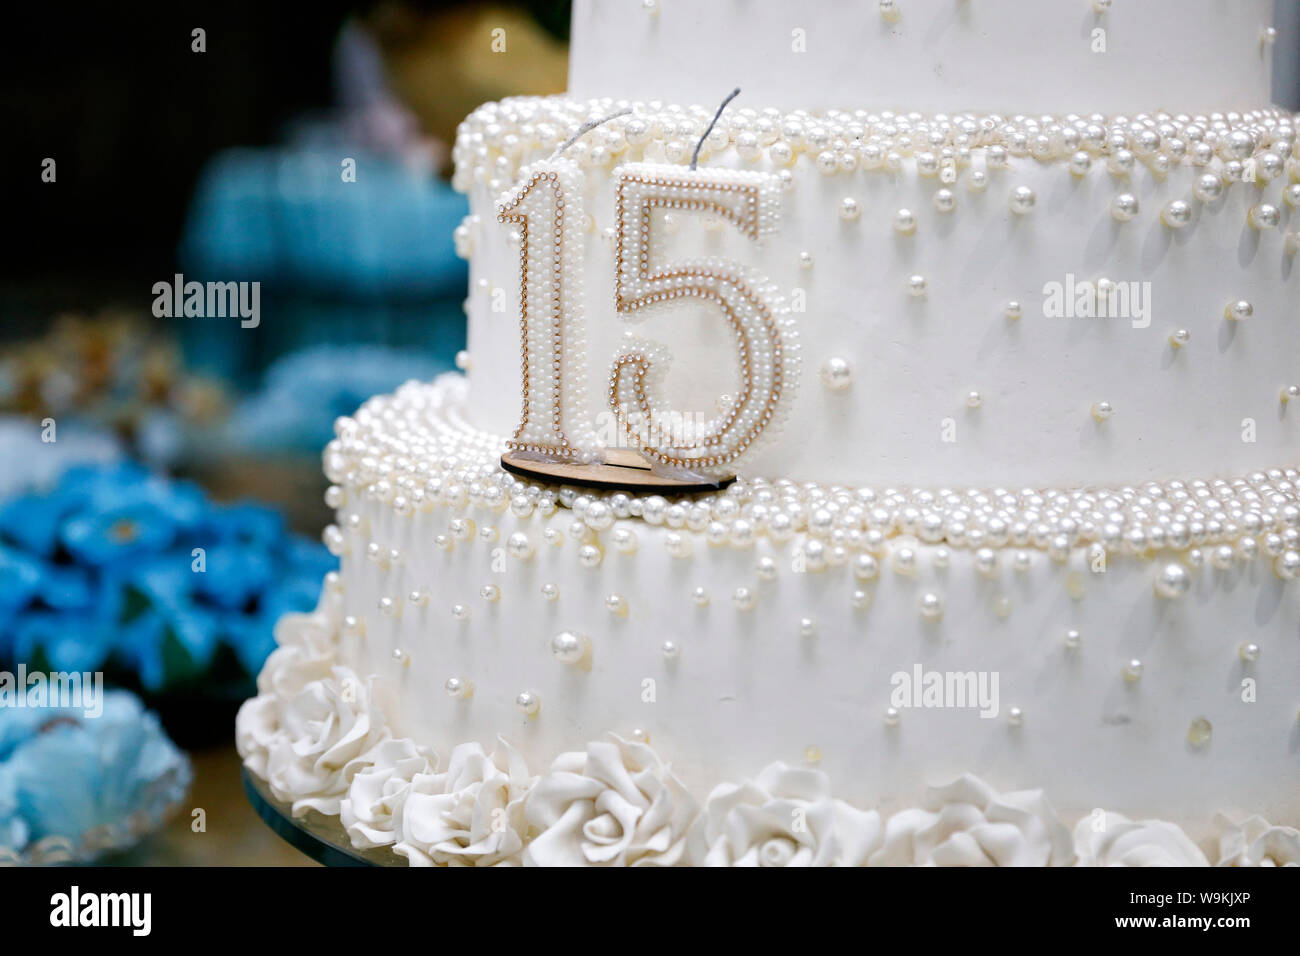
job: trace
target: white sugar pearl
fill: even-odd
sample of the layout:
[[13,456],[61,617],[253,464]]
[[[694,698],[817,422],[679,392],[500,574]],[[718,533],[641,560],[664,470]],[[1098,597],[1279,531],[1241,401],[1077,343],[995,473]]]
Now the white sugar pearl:
[[927,280],[923,275],[917,274],[909,275],[907,282],[909,295],[917,298],[924,297],[927,292]]
[[517,708],[526,716],[530,718],[536,716],[540,709],[540,699],[536,693],[531,691],[522,691],[516,698],[515,703]]
[[1024,315],[1020,301],[1013,300],[1008,302],[1004,308],[1004,314],[1007,319],[1013,321],[1019,320]]
[[551,643],[551,654],[557,661],[567,664],[577,664],[586,657],[590,643],[589,639],[584,635],[568,631],[561,631],[553,637]]
[[1252,642],[1244,642],[1239,647],[1238,652],[1240,659],[1246,662],[1251,663],[1258,661],[1261,654],[1261,649],[1259,644]]
[[1091,407],[1091,414],[1095,421],[1099,422],[1103,422],[1112,417],[1114,409],[1109,401],[1097,401]]
[[1011,194],[1009,203],[1011,211],[1018,215],[1024,215],[1030,212],[1036,204],[1036,194],[1030,187],[1021,186],[1015,188]]
[[627,601],[621,594],[613,593],[607,596],[604,603],[607,610],[612,614],[618,617],[627,617],[629,610],[629,606]]
[[449,677],[444,684],[444,688],[448,695],[454,699],[467,699],[472,696],[473,688],[472,682],[456,677]]
[[472,366],[472,359],[470,353],[466,350],[461,350],[456,353],[454,361],[457,368],[462,371],[469,371]]
[[1287,403],[1294,401],[1300,401],[1300,384],[1293,384],[1284,387],[1280,393],[1280,402]]
[[732,597],[733,603],[738,610],[747,611],[753,609],[756,603],[756,597],[754,593],[750,588],[744,587],[740,587],[735,589]]
[[541,588],[541,593],[545,600],[552,602],[558,599],[560,593],[558,586],[552,583],[546,583]]
[[968,408],[977,409],[981,407],[983,403],[983,398],[980,392],[972,390],[967,395],[965,400]]
[[988,182],[987,174],[981,170],[973,170],[967,175],[966,182],[966,186],[969,192],[974,193],[981,193],[987,188]]
[[482,599],[490,603],[495,603],[499,601],[501,594],[500,589],[497,585],[489,583],[482,586],[480,590],[480,595]]
[[883,721],[887,727],[897,727],[901,720],[901,714],[899,710],[891,706],[886,709],[883,716]]
[[667,640],[661,643],[661,653],[666,660],[676,660],[680,655],[680,646],[675,642],[671,640]]
[[1164,208],[1161,215],[1162,222],[1171,229],[1181,229],[1190,224],[1192,217],[1191,205],[1182,200],[1176,200],[1167,204]]
[[1248,320],[1253,314],[1253,305],[1248,301],[1243,299],[1232,302],[1225,306],[1224,315],[1227,320],[1240,322]]
[[1249,213],[1249,221],[1251,226],[1257,230],[1272,229],[1277,227],[1280,222],[1280,212],[1277,207],[1266,203],[1254,205]]
[[692,592],[692,599],[697,607],[706,607],[709,603],[710,597],[708,592],[703,586],[696,586]]
[[902,14],[899,5],[898,0],[879,0],[879,9],[880,15],[885,21],[892,22],[898,20]]
[[861,207],[857,201],[849,196],[841,200],[839,213],[841,218],[846,221],[855,221],[861,216]]
[[1078,649],[1081,645],[1081,633],[1076,629],[1070,629],[1065,632],[1064,643],[1067,649]]
[[814,257],[810,252],[804,251],[799,253],[798,260],[799,266],[804,269],[811,269],[814,264]]
[[1182,348],[1189,344],[1191,337],[1190,331],[1184,328],[1180,328],[1175,330],[1170,334],[1169,339],[1170,345],[1175,348]]
[[1019,707],[1011,707],[1008,712],[1008,723],[1013,727],[1018,727],[1022,726],[1024,718],[1023,710]]
[[876,578],[879,573],[879,562],[874,556],[868,553],[861,553],[854,558],[853,565],[854,576],[859,580],[870,580]]
[[1131,683],[1138,681],[1142,676],[1144,669],[1144,665],[1140,659],[1134,658],[1127,661],[1122,670],[1122,674],[1125,681]]
[[1168,599],[1176,599],[1186,594],[1191,586],[1191,576],[1185,567],[1177,563],[1168,563],[1161,568],[1155,580],[1155,590],[1158,596]]
[[900,208],[895,214],[893,223],[895,231],[903,235],[909,235],[916,231],[917,225],[917,219],[914,213],[910,210],[906,208]]
[[1140,208],[1140,203],[1136,196],[1131,193],[1121,193],[1114,198],[1111,205],[1111,215],[1117,222],[1129,222],[1137,216]]
[[1086,151],[1080,150],[1072,154],[1069,163],[1069,168],[1072,175],[1076,177],[1083,177],[1089,172],[1092,161],[1090,154]]
[[801,637],[808,638],[816,635],[816,624],[811,618],[805,617],[799,621],[799,633]]
[[819,377],[823,385],[829,389],[838,391],[846,389],[852,384],[852,369],[848,360],[837,356],[833,356],[825,360],[819,372]]
[[1198,178],[1193,190],[1195,197],[1202,202],[1212,202],[1220,198],[1223,192],[1223,184],[1220,178],[1212,174],[1204,174]]
[[950,213],[956,208],[956,201],[954,192],[950,189],[946,188],[941,188],[935,192],[932,198],[932,203],[936,211],[943,213]]
[[927,592],[922,595],[919,601],[919,608],[922,618],[928,621],[936,621],[943,617],[943,603],[940,596],[932,592]]
[[468,620],[470,616],[470,609],[467,605],[460,603],[452,604],[451,610],[451,614],[454,619],[462,622]]

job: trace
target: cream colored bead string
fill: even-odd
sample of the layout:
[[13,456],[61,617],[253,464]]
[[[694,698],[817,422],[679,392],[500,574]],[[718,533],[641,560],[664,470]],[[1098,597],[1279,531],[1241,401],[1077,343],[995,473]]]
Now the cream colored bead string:
[[692,171],[696,170],[701,149],[705,141],[714,128],[728,104],[742,91],[737,87],[724,98],[704,132],[698,141],[693,153],[689,168]]
[[632,107],[625,107],[600,118],[584,123],[573,135],[557,148],[549,158],[555,159],[576,142],[580,138],[592,130],[612,120],[633,113]]

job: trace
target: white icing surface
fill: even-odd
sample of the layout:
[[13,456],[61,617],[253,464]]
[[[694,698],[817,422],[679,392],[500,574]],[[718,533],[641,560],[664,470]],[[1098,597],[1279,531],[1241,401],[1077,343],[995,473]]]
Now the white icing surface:
[[[988,168],[985,148],[974,148],[952,186],[918,172],[918,153],[901,154],[897,174],[882,169],[825,175],[817,170],[815,146],[801,146],[782,199],[781,230],[757,244],[728,229],[709,232],[698,215],[678,212],[670,241],[674,256],[720,255],[757,268],[804,309],[793,314],[801,340],[802,382],[785,427],[741,473],[843,484],[988,485],[1131,483],[1183,474],[1218,476],[1293,460],[1300,443],[1300,403],[1280,403],[1281,388],[1300,380],[1300,279],[1288,241],[1300,248],[1300,215],[1282,199],[1300,170],[1289,114],[1261,113],[1234,130],[1245,134],[1245,155],[1261,163],[1272,130],[1286,129],[1273,157],[1286,168],[1272,180],[1231,184],[1211,203],[1192,198],[1199,177],[1223,172],[1227,146],[1202,166],[1185,157],[1162,172],[1141,159],[1125,176],[1107,171],[1108,152],[1097,153],[1084,176],[1071,175],[1068,149],[1049,144],[1049,161],[1012,154],[1006,168]],[[520,98],[484,108],[462,127],[458,177],[475,213],[462,232],[462,248],[472,252],[469,337],[472,393],[467,413],[479,427],[506,434],[518,419],[517,249],[494,219],[495,179],[552,150],[551,140],[608,106]],[[598,163],[587,154],[585,206],[594,219],[585,241],[590,396],[597,402],[628,325],[612,309],[614,250],[601,233],[613,223],[613,178],[619,163],[662,159],[663,135]],[[657,315],[636,330],[664,342],[674,358],[667,389],[678,408],[712,415],[722,394],[734,391],[735,348],[718,313],[705,307],[680,307],[671,317]],[[1122,318],[1049,317],[1047,283],[1093,282],[1102,277],[1134,287],[1151,309]],[[752,162],[725,146],[707,156],[708,164],[782,171],[766,149]],[[847,388],[830,390],[816,376],[831,358],[846,359],[852,377]],[[1161,210],[1173,201],[1190,201],[1192,224],[1177,232],[1161,223]],[[1248,224],[1249,211],[1262,203],[1278,207],[1281,226],[1259,232]],[[1017,188],[1032,188],[1037,202],[1026,216],[1012,213],[1008,201]],[[1141,204],[1133,221],[1117,222],[1111,205],[1124,192]],[[1243,298],[1254,306],[1248,322],[1225,320],[1224,306]],[[901,235],[892,224],[899,208],[915,213],[916,231]],[[956,209],[939,213],[932,201],[939,188],[952,188]],[[837,213],[844,197],[856,199],[862,214],[848,222]],[[1115,412],[1102,424],[1090,414],[1096,402],[1109,402]],[[1174,349],[1168,338],[1179,327],[1191,332],[1189,344]],[[925,296],[908,295],[911,275],[925,277]],[[853,122],[841,117],[824,121],[847,138]],[[566,124],[534,140],[541,118]],[[975,194],[967,186],[974,174],[987,175],[987,189]],[[1019,301],[1023,317],[1008,321],[1006,303]],[[605,131],[617,146],[625,118]],[[1106,121],[1138,146],[1129,126]],[[982,397],[978,409],[966,405],[972,390]]]
[[[640,0],[574,0],[569,85],[571,95],[713,104],[738,85],[750,101],[783,108],[859,107],[864,109],[1119,112],[1159,109],[1186,112],[1250,108],[1269,101],[1271,61],[1261,33],[1272,21],[1272,0],[1120,0],[1102,15],[1084,0],[898,0],[899,19],[884,20],[875,0],[798,0],[657,0],[655,13],[646,12]],[[1105,30],[1105,52],[1094,52],[1095,29]]]

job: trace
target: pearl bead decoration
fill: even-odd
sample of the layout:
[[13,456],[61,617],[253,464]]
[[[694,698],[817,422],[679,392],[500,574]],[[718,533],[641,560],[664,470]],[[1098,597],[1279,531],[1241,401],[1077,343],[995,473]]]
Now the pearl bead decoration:
[[458,677],[449,677],[444,684],[444,689],[451,698],[463,700],[468,699],[473,695],[473,683]]
[[561,631],[551,639],[551,654],[558,661],[565,664],[577,664],[581,662],[587,657],[590,646],[590,640],[586,636],[569,631]]
[[1015,188],[1011,194],[1009,204],[1012,212],[1022,216],[1028,214],[1034,207],[1036,203],[1036,195],[1033,189],[1023,186]]
[[1182,597],[1190,590],[1191,582],[1191,576],[1185,567],[1177,563],[1168,563],[1161,568],[1154,584],[1156,594],[1160,597],[1172,600]]
[[1174,200],[1166,205],[1161,214],[1161,218],[1164,225],[1171,229],[1179,230],[1190,224],[1192,217],[1191,206],[1184,200]]
[[1231,321],[1243,322],[1252,317],[1254,312],[1253,306],[1248,300],[1238,300],[1228,304],[1225,308],[1224,313],[1225,318]]
[[1281,220],[1280,210],[1274,205],[1263,203],[1252,207],[1248,215],[1250,225],[1257,230],[1264,230],[1277,228]]
[[1136,196],[1131,193],[1121,193],[1115,197],[1111,204],[1111,216],[1118,222],[1130,222],[1139,214],[1140,204]]
[[819,377],[823,385],[827,388],[834,391],[841,391],[847,389],[852,383],[852,369],[848,360],[837,356],[833,356],[825,360],[819,372]]
[[517,695],[515,702],[517,709],[528,718],[533,718],[539,713],[541,703],[540,699],[536,693],[531,691],[523,691]]

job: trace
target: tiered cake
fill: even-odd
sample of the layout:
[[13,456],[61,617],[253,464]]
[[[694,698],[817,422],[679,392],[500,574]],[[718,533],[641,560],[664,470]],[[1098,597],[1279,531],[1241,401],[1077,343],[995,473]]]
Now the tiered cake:
[[[1300,862],[1300,557],[1300,152],[1295,115],[1269,105],[1270,0],[900,0],[755,4],[749,0],[576,0],[569,96],[485,104],[460,127],[455,179],[473,208],[456,239],[472,266],[465,375],[409,384],[340,421],[323,460],[338,521],[324,536],[341,561],[313,615],[289,618],[237,729],[243,757],[295,811],[338,814],[356,846],[386,846],[420,864],[1275,864]],[[743,90],[709,130],[718,103],[737,85]],[[634,476],[624,490],[598,486],[613,472]]]

